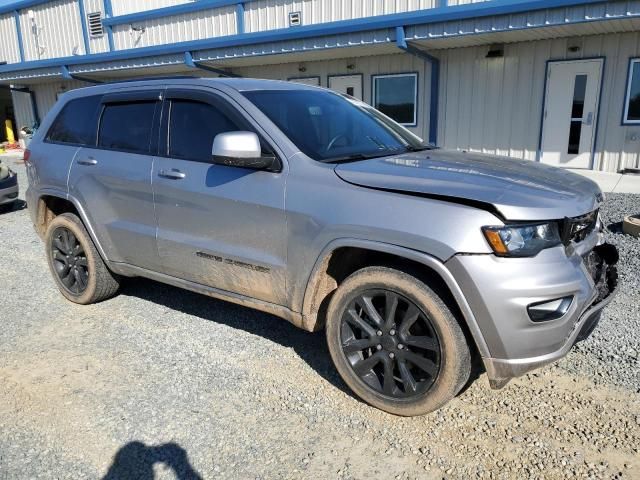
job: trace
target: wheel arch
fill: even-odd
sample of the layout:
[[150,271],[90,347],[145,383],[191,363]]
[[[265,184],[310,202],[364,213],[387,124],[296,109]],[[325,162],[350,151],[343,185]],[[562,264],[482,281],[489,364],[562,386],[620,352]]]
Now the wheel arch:
[[35,229],[39,236],[43,237],[49,222],[58,215],[62,213],[74,213],[79,217],[90,236],[100,255],[105,262],[108,262],[105,252],[80,202],[74,197],[64,192],[57,190],[45,190],[40,192],[37,198],[37,207],[35,218]]
[[[414,275],[432,287],[444,287],[446,298],[456,309],[464,322],[462,326],[468,333],[476,347],[479,354],[484,358],[490,357],[489,351],[476,319],[457,281],[441,260],[428,254],[396,245],[367,240],[346,238],[335,240],[325,247],[315,263],[307,282],[302,305],[303,329],[310,331],[318,331],[324,327],[324,316],[329,301],[342,279],[332,276],[332,262],[341,261],[341,255],[358,254],[363,256],[362,261],[350,259],[352,265],[357,269],[375,265],[393,267]],[[347,268],[345,276],[356,270]]]

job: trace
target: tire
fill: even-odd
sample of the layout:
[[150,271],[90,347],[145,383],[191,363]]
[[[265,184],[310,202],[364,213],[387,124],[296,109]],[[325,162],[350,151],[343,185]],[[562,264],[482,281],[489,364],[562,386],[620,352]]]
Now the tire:
[[110,272],[97,251],[89,235],[80,219],[75,214],[65,213],[54,218],[48,226],[45,236],[46,255],[51,273],[59,290],[66,298],[72,302],[85,305],[99,302],[107,299],[115,295],[119,288],[119,280],[117,276]]
[[[331,357],[341,377],[357,396],[374,407],[398,416],[414,416],[427,414],[438,409],[454,398],[470,378],[471,366],[471,353],[464,334],[457,320],[439,296],[420,280],[403,272],[383,267],[368,267],[354,273],[339,286],[328,307],[326,327],[326,336]],[[366,325],[353,317],[354,312]],[[374,328],[374,338],[368,327]],[[394,372],[389,376],[384,374],[389,371]],[[384,378],[391,378],[387,385]],[[411,321],[415,315],[417,320]]]

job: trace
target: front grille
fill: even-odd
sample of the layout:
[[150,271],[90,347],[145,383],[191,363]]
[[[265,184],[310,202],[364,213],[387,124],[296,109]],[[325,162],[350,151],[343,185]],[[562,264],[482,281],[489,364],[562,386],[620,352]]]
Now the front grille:
[[585,240],[594,230],[597,224],[599,211],[595,209],[595,211],[583,216],[571,218],[566,218],[562,223],[561,227],[563,243],[567,245],[571,242],[579,243]]

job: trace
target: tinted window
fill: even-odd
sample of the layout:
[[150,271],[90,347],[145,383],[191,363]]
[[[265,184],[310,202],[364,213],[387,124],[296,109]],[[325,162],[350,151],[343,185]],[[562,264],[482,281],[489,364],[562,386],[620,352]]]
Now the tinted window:
[[415,125],[417,122],[416,114],[417,92],[417,74],[397,74],[399,75],[381,76],[374,77],[374,107],[399,123],[405,125]]
[[633,122],[640,122],[640,60],[633,60],[631,67],[629,83],[629,91],[626,108],[626,121]]
[[384,156],[427,147],[421,144],[421,140],[401,126],[362,103],[327,91],[311,90],[276,90],[272,91],[250,91],[243,94],[253,103],[282,130],[300,150],[313,159],[324,161],[332,161],[352,156]]
[[156,102],[132,102],[130,103],[118,103],[105,105],[100,125],[99,146],[108,149],[121,150],[136,153],[149,153],[151,134]]
[[214,106],[201,102],[186,100],[171,100],[169,139],[169,156],[198,161],[210,161],[214,137],[221,133],[241,130],[227,116]]
[[83,145],[95,145],[96,141],[97,121],[101,98],[100,96],[92,96],[73,100],[64,106],[52,125],[47,136],[47,141],[61,143]]

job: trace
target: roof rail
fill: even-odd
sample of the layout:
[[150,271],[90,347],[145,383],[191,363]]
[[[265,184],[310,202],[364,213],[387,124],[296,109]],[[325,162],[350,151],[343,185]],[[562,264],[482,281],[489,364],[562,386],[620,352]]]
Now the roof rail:
[[106,83],[110,84],[115,83],[127,83],[140,81],[161,80],[170,80],[189,79],[202,78],[198,76],[188,75],[168,75],[166,76],[157,76],[141,77],[122,80],[113,80]]

